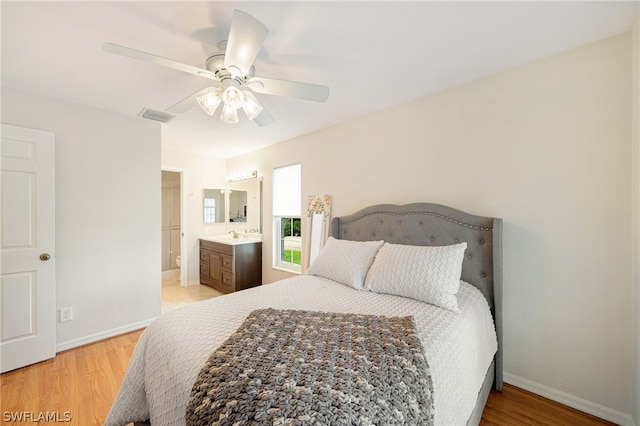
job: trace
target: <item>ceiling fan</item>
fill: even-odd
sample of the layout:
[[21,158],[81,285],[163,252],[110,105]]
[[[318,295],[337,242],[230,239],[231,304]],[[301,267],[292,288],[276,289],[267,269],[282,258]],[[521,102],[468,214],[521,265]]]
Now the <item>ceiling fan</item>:
[[329,95],[329,87],[320,85],[255,76],[254,62],[269,31],[267,27],[251,15],[235,9],[232,19],[228,40],[218,43],[219,52],[215,53],[206,60],[204,69],[142,51],[111,43],[103,43],[102,48],[107,52],[145,61],[210,79],[211,85],[191,95],[168,108],[166,112],[178,114],[188,110],[197,104],[209,115],[213,115],[220,104],[222,104],[221,120],[231,125],[239,121],[238,110],[242,108],[248,119],[255,121],[260,127],[270,124],[275,121],[259,102],[253,93],[290,97],[319,102],[325,102]]

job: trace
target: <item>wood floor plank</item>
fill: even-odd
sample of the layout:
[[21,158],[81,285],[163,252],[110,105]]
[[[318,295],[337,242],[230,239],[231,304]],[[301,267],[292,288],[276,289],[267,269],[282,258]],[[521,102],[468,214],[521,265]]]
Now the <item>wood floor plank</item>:
[[[122,383],[133,349],[142,332],[141,330],[59,353],[53,359],[0,375],[0,413],[13,413],[30,412],[36,415],[41,412],[58,413],[60,419],[68,412],[72,420],[66,424],[82,426],[102,425]],[[612,424],[507,384],[502,392],[491,391],[480,425],[485,426],[539,425],[560,426],[591,426]]]
[[585,426],[610,425],[614,424],[547,399],[505,383],[502,392],[492,391],[485,408],[481,422],[481,426],[502,425],[522,425],[569,426],[576,425]]

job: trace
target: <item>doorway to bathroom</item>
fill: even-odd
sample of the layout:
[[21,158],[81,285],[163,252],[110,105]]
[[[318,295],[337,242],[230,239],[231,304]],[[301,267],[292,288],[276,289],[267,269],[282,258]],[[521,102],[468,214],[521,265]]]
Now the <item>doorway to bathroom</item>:
[[183,273],[183,260],[186,261],[183,255],[183,242],[184,230],[182,206],[183,193],[182,186],[183,176],[181,171],[171,170],[162,170],[162,225],[161,229],[162,241],[162,274],[163,282],[170,281],[182,285],[186,285],[185,278]]

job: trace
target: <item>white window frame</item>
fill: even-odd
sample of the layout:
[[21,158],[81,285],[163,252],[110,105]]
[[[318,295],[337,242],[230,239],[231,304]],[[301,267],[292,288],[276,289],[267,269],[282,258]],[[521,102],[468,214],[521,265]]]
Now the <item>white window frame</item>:
[[[302,253],[301,256],[300,264],[283,261],[283,253],[285,249],[285,244],[291,244],[291,241],[285,241],[282,235],[282,219],[301,219],[301,165],[298,163],[273,169],[273,174],[273,254],[272,267],[295,273],[301,273],[302,267]],[[302,252],[302,238],[300,234],[300,251]]]

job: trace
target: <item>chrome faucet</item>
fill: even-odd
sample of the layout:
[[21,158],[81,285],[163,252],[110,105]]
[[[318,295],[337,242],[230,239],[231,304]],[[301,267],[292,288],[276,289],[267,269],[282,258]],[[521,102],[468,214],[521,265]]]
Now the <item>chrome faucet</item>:
[[231,234],[233,239],[238,239],[238,234],[235,230],[231,230],[230,229],[229,234]]

